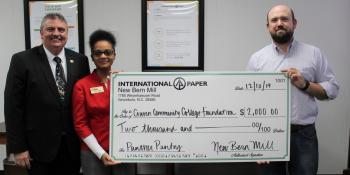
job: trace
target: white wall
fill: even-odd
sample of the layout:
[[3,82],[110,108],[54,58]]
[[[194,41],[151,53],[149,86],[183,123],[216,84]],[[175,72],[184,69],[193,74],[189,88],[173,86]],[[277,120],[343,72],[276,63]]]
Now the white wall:
[[[0,54],[1,52],[0,61],[0,121],[4,121],[3,107],[4,105],[4,90],[6,77],[8,69],[12,54],[20,51],[24,50],[25,46],[24,32],[23,7],[23,1],[19,0],[5,0],[0,2],[0,19],[1,23],[0,36]],[[2,160],[6,157],[5,145],[0,145],[0,169],[4,169],[3,168]]]
[[[311,0],[307,1],[301,0],[287,1],[277,0],[205,0],[205,71],[238,71],[244,69],[249,58],[252,53],[271,42],[269,35],[265,28],[266,18],[266,12],[276,3],[286,3],[292,7],[298,20],[298,24],[295,36],[297,40],[318,46],[327,56],[341,86],[339,97],[335,101],[319,102],[319,117],[317,123],[320,150],[319,174],[341,174],[342,170],[346,168],[349,137],[350,119],[350,98],[349,94],[350,80],[348,65],[350,65],[350,19],[350,0]],[[92,31],[100,28],[110,30],[116,35],[118,41],[117,48],[117,60],[113,69],[128,71],[141,71],[141,0],[84,0],[85,44],[86,55],[90,55],[88,44],[88,38]],[[12,54],[25,49],[24,37],[23,0],[2,0],[0,7],[0,20],[2,24],[0,35],[0,52],[2,56],[0,63],[0,111],[3,111],[3,96],[5,80],[10,60]],[[0,146],[0,161],[4,156],[4,148]],[[3,121],[3,112],[0,116],[0,121]]]

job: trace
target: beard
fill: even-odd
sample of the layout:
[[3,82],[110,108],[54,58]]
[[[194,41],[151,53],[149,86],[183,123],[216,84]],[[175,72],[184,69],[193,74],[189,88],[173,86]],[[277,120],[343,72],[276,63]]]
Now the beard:
[[270,33],[273,40],[275,42],[279,44],[285,44],[292,40],[294,32],[292,31],[288,31],[284,30],[287,32],[283,34],[278,35],[280,34],[274,33]]

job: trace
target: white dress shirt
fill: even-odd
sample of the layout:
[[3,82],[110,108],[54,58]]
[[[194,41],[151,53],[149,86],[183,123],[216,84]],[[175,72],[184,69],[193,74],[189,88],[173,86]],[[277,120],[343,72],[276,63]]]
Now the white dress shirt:
[[54,60],[54,59],[56,56],[60,58],[62,62],[61,62],[64,72],[65,80],[67,80],[67,67],[66,62],[65,49],[63,48],[61,52],[57,55],[53,55],[44,45],[44,48],[48,61],[50,65],[51,70],[55,79],[56,79],[56,67],[57,63]]
[[[326,58],[321,52],[319,48],[299,42],[294,40],[290,46],[288,53],[285,54],[279,50],[279,48],[273,43],[263,48],[252,55],[246,69],[250,71],[269,72],[279,72],[283,69],[292,68],[296,68],[301,72],[305,79],[311,82],[317,83],[321,85],[330,99],[334,99],[338,94],[339,86]],[[291,123],[300,125],[313,124],[315,121],[318,114],[317,104],[314,97],[300,90],[294,86],[292,86],[291,93]]]

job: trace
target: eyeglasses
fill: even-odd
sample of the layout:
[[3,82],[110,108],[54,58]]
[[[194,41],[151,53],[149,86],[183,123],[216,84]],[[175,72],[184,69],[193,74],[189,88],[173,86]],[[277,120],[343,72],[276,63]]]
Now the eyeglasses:
[[110,56],[114,54],[114,50],[110,49],[105,50],[104,51],[102,50],[95,50],[93,51],[93,55],[97,56],[101,56],[103,54],[106,56]]

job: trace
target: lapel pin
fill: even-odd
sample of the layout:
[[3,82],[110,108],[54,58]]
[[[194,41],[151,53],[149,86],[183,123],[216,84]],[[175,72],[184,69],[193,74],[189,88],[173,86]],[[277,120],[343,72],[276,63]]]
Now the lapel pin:
[[70,59],[70,63],[74,63],[74,60]]

